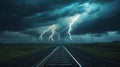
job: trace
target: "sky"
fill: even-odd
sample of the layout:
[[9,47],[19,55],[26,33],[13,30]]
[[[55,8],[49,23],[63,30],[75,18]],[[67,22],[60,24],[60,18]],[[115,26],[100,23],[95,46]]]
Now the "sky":
[[88,43],[99,42],[103,42],[120,41],[120,6],[119,8],[120,1],[118,0],[68,0],[70,1],[66,0],[0,0],[0,42],[3,43]]

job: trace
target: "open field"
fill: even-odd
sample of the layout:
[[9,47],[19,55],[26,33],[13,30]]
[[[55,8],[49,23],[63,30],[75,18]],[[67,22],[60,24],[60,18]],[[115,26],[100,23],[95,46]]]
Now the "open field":
[[46,45],[35,45],[37,44],[31,45],[27,45],[29,44],[25,45],[21,44],[23,45],[0,45],[0,63],[2,63],[10,61],[10,60],[22,57],[26,55],[32,54],[40,51],[43,51],[53,46],[56,46],[54,45],[48,45],[50,44]]
[[88,53],[94,55],[101,57],[103,57],[112,61],[120,62],[120,43],[95,43],[93,44],[74,44],[68,45],[66,46],[70,47],[80,50],[78,51],[83,51]]
[[[119,67],[120,65],[120,43],[93,43],[91,44],[68,44],[64,45],[76,59],[82,66],[91,67]],[[30,67],[35,66],[47,56],[48,56],[48,54],[52,52],[56,47],[56,46],[60,46],[59,45],[43,44],[44,45],[34,44],[24,44],[20,45],[21,44],[17,45],[0,45],[0,67]],[[63,54],[65,53],[63,52],[62,52]],[[60,54],[59,52],[58,54]],[[61,45],[62,47],[62,44]],[[59,55],[58,56],[59,58]]]

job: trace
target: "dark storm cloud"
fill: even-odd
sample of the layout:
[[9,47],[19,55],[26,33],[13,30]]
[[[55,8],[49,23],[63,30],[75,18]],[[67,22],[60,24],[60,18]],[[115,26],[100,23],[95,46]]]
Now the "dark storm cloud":
[[1,26],[0,31],[9,30],[23,30],[27,27],[29,27],[29,24],[25,23],[21,20],[24,15],[26,15],[26,13],[23,13],[26,11],[24,9],[26,8],[21,6],[22,5],[17,4],[17,1],[15,0],[1,0],[0,3],[0,28]]
[[[62,0],[1,0],[0,3],[0,28],[1,26],[0,30],[2,31],[7,30],[23,30],[27,28],[32,27],[32,25],[35,23],[28,23],[23,20],[24,17],[33,15],[37,13],[41,13],[54,10],[55,9],[61,8],[72,3],[76,2],[78,0],[68,0],[70,1]],[[43,19],[42,17],[41,20],[53,19],[55,18],[47,18],[47,17],[45,14]]]
[[78,25],[76,27],[73,31],[73,34],[79,34],[94,33],[103,33],[107,31],[120,31],[120,6],[119,8],[120,1],[116,0],[111,2],[103,4],[102,5],[100,11],[99,10],[97,16],[99,16],[95,19],[93,19],[92,21],[92,17],[94,16],[90,16],[87,18],[85,19],[91,19],[91,20],[87,21],[85,21],[85,22]]
[[[115,16],[111,18],[97,19],[93,21],[89,21],[89,23],[87,24],[88,23],[84,23],[80,25],[78,26],[80,27],[78,27],[73,31],[76,32],[76,34],[80,34],[91,33],[102,33],[108,31],[120,31],[120,20],[118,19],[120,19],[118,15],[117,17]],[[88,24],[90,23],[92,23],[92,24]],[[119,15],[120,15],[120,14],[119,13]]]
[[[31,22],[38,22],[38,21],[42,22],[51,21],[56,21],[54,20],[58,19],[62,17],[74,15],[78,13],[82,13],[86,11],[84,8],[84,6],[79,6],[79,5],[84,3],[88,0],[79,0],[81,1],[75,0],[71,1],[71,0],[69,2],[61,0],[62,1],[57,0],[59,1],[52,1],[52,0],[48,2],[51,4],[52,4],[52,6],[51,5],[49,6],[49,3],[47,8],[49,9],[49,10],[48,11],[45,7],[46,11],[40,12],[32,16],[28,16],[27,18],[29,19],[26,21]],[[94,2],[105,3],[113,1],[114,0],[105,1],[107,0],[100,1],[102,0],[95,0],[97,1],[92,1]],[[53,9],[50,9],[48,8],[51,6],[52,8]],[[44,7],[41,8],[44,9]]]
[[[32,26],[36,27],[34,26],[39,24],[38,23],[48,23],[51,20],[55,20],[59,18],[60,17],[62,17],[68,15],[68,14],[70,10],[66,10],[62,12],[64,13],[59,13],[59,9],[61,9],[76,2],[78,2],[82,3],[88,0],[68,0],[70,1],[66,0],[0,0],[0,28],[1,26],[0,31],[9,30],[13,30],[17,31],[26,29],[27,28],[34,27]],[[22,19],[25,17],[32,16],[38,13],[43,14],[43,15],[38,18],[35,18],[35,20],[32,20],[33,23],[28,23],[31,21],[25,20]],[[58,8],[58,12],[56,12],[56,14],[53,13],[55,9],[56,11]],[[72,14],[76,13],[75,12],[74,10]],[[104,2],[107,2],[107,0],[104,0]],[[99,2],[101,1],[99,0],[98,0]],[[33,22],[37,22],[37,23],[35,23]],[[112,0],[108,0],[110,1]],[[103,0],[102,1],[103,3]]]
[[[80,5],[87,2],[88,0],[4,0],[0,0],[0,42],[7,43],[25,43],[44,42],[49,42],[48,36],[44,38],[46,39],[42,41],[39,38],[40,34],[51,25],[56,23],[59,27],[63,27],[59,25],[61,24],[66,25],[70,23],[68,22],[67,24],[63,23],[62,22],[62,21],[67,22],[62,19],[64,18],[68,18],[67,21],[69,21],[71,16],[73,16],[78,13],[80,14],[85,12],[84,6],[78,6]],[[103,9],[99,8],[94,10],[89,13],[89,15],[93,15],[92,17],[90,16],[87,17],[82,23],[77,25],[72,31],[73,35],[72,36],[74,40],[74,37],[74,33],[79,35],[75,36],[75,38],[78,36],[80,36],[79,34],[83,34],[90,33],[102,33],[102,34],[98,34],[93,36],[90,36],[93,34],[87,35],[82,35],[83,37],[82,39],[87,42],[87,38],[91,39],[91,37],[97,37],[99,41],[99,36],[101,41],[102,40],[108,35],[103,35],[103,32],[110,31],[120,31],[120,19],[119,21],[120,11],[119,4],[120,4],[118,0],[94,0],[95,1],[90,3],[94,3],[100,4]],[[109,33],[107,38],[111,37],[111,39],[107,41],[113,40],[120,39],[116,37],[120,36],[119,35],[115,33],[113,36]],[[62,32],[61,38],[68,36],[67,32],[67,28],[65,31],[66,32]],[[97,13],[98,11],[97,18],[92,20],[86,20],[93,17],[95,13]],[[81,41],[79,38],[78,39],[75,39]],[[111,4],[109,6],[109,3],[113,3]],[[59,35],[55,35],[55,37],[57,36]],[[91,0],[89,0],[89,1],[93,1]],[[58,29],[57,32],[59,32]],[[49,31],[48,34],[50,34]],[[47,35],[46,33],[45,37]],[[64,28],[59,28],[62,29]],[[56,38],[55,40],[57,40]],[[15,32],[16,31],[18,32]]]

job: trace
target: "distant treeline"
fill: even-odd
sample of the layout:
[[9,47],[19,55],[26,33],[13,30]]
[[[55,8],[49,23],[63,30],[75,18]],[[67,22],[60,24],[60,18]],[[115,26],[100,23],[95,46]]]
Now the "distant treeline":
[[43,43],[7,43],[9,44],[0,43],[0,45],[51,45],[53,44]]
[[111,41],[114,43],[120,43],[120,41]]

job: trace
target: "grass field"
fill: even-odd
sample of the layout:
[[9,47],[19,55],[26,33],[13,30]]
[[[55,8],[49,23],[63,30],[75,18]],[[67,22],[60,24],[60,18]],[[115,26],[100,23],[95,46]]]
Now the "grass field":
[[[0,45],[0,63],[6,62],[13,59],[21,57],[27,55],[40,51],[47,49],[53,46],[53,45]],[[55,46],[56,45],[54,45],[54,46]]]
[[100,44],[96,43],[94,44],[72,44],[67,46],[78,49],[86,52],[91,54],[99,56],[112,60],[119,62],[120,62],[120,43],[98,43]]

